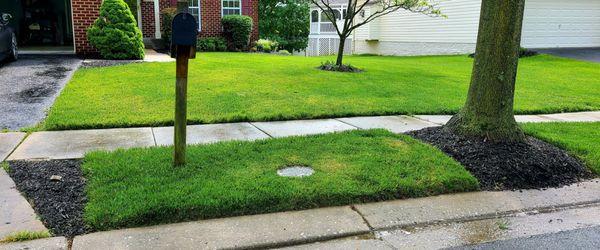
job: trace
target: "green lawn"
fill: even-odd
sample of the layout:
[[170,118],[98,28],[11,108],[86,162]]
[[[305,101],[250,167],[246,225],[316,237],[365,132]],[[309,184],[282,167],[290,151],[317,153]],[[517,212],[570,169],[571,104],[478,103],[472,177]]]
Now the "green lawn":
[[[345,61],[364,69],[363,73],[344,73],[319,71],[315,67],[330,57],[308,57],[239,53],[201,53],[190,64],[188,115],[190,123],[206,123],[334,117],[364,115],[411,114],[448,114],[456,112],[464,104],[472,66],[472,59],[462,56],[397,57],[363,56],[349,56]],[[52,108],[42,129],[50,130],[161,125],[172,124],[174,104],[174,63],[141,63],[119,66],[78,70],[72,80],[66,87]],[[516,89],[515,108],[517,113],[543,113],[600,109],[600,64],[591,63],[542,55],[521,59]]]
[[555,123],[526,123],[521,125],[525,131],[527,133],[565,149],[571,154],[577,156],[583,160],[586,164],[596,175],[600,175],[600,122],[591,122],[569,123],[557,122]]
[[[114,152],[94,152],[86,155],[82,166],[87,182],[86,192],[88,199],[84,214],[87,224],[98,230],[219,217],[262,213],[357,203],[361,202],[423,196],[454,192],[478,190],[478,181],[458,163],[435,148],[404,135],[398,135],[382,130],[368,130],[323,135],[274,139],[251,142],[230,142],[188,147],[188,163],[185,167],[175,168],[171,167],[172,147],[121,150]],[[302,178],[279,177],[276,172],[280,167],[291,165],[308,165],[316,169],[312,176]]]

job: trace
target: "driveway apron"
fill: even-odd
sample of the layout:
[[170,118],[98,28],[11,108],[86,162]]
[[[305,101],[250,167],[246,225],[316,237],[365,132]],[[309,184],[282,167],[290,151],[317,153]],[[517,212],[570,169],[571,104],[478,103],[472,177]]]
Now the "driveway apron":
[[0,66],[0,129],[17,130],[24,127],[34,126],[45,118],[46,113],[75,70],[79,67],[81,60],[73,56],[35,56],[23,56],[17,61]]

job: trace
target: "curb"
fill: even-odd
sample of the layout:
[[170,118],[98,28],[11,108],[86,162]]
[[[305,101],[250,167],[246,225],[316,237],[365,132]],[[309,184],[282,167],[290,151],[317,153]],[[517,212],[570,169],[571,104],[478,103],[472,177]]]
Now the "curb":
[[187,248],[250,249],[281,247],[310,243],[372,233],[383,230],[419,226],[425,226],[448,222],[460,222],[496,218],[512,214],[527,212],[534,213],[547,212],[576,206],[600,204],[600,179],[594,179],[564,187],[540,190],[503,191],[497,192],[476,192],[444,195],[414,199],[400,200],[298,211],[235,217],[119,230],[94,233],[75,237],[72,249],[142,249]]

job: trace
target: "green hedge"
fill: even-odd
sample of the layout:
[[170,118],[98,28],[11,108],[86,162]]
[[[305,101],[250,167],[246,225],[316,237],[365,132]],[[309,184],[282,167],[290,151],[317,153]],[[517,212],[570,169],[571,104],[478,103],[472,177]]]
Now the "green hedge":
[[226,51],[227,49],[227,43],[225,39],[221,37],[209,37],[207,38],[199,38],[197,42],[197,51],[213,52],[218,51]]
[[91,27],[87,31],[87,38],[91,45],[98,49],[102,57],[108,59],[144,59],[144,47],[142,39],[142,34],[138,27],[134,17],[126,3],[122,0],[104,0],[101,6],[99,16]]
[[227,15],[222,18],[223,31],[224,35],[227,40],[229,49],[235,51],[239,51],[246,50],[248,47],[253,24],[252,18],[248,16],[238,15]]

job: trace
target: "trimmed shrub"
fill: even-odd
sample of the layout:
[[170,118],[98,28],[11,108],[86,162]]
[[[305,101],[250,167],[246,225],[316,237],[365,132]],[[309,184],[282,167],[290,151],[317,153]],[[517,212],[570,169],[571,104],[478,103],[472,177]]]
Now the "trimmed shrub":
[[142,39],[142,34],[138,27],[134,17],[131,12],[127,4],[122,0],[104,0],[101,6],[99,16],[91,27],[87,31],[87,38],[91,45],[98,49],[102,57],[108,59],[144,59],[144,45]]
[[200,51],[210,52],[219,51],[226,51],[227,49],[227,43],[224,38],[220,37],[210,37],[206,38],[199,38],[197,41],[197,50]]
[[249,44],[252,27],[252,21],[251,17],[247,16],[239,15],[227,15],[222,18],[223,33],[227,41],[229,50],[235,51],[239,51],[246,50]]
[[170,48],[171,40],[171,36],[172,32],[171,28],[172,21],[175,16],[177,13],[177,9],[175,8],[165,8],[160,12],[161,20],[162,18],[161,33],[161,37],[163,40],[166,47],[166,48]]
[[267,39],[259,39],[256,43],[257,52],[258,51],[269,53],[273,51],[277,51],[278,47],[278,43],[276,41],[272,41]]
[[288,56],[286,55],[291,55],[291,53],[287,50],[280,50],[277,52],[279,55],[283,55]]

